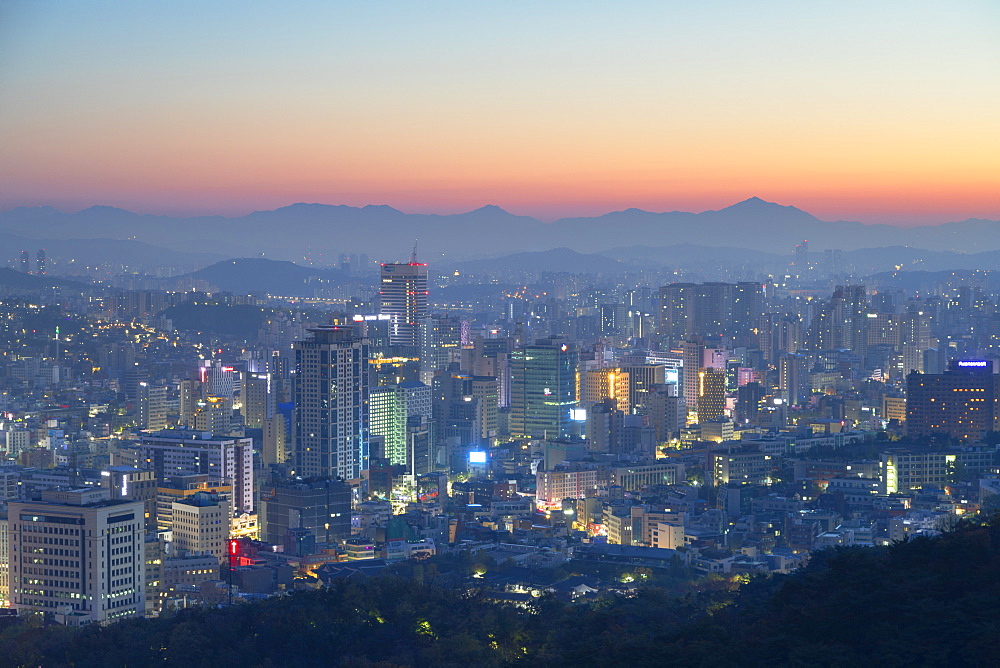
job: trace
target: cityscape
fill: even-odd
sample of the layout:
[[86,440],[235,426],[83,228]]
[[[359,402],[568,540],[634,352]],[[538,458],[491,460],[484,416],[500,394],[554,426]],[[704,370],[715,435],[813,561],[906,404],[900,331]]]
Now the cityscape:
[[[995,132],[973,146],[960,131],[927,133],[927,159],[905,168],[901,137],[886,129],[884,153],[848,169],[870,149],[865,141],[839,146],[825,109],[786,118],[789,156],[829,150],[829,170],[790,172],[779,154],[740,152],[707,167],[694,144],[716,131],[696,119],[705,72],[730,91],[743,89],[715,66],[758,68],[762,88],[790,85],[802,66],[756,52],[740,65],[739,30],[755,25],[786,55],[806,48],[787,30],[823,18],[812,10],[755,3],[776,24],[766,29],[731,2],[706,15],[680,3],[627,3],[619,15],[557,3],[548,8],[397,7],[398,15],[352,2],[241,12],[234,2],[198,11],[202,27],[174,7],[13,3],[9,11],[9,64],[0,75],[14,99],[0,126],[13,139],[0,159],[6,185],[0,199],[0,643],[1,665],[343,665],[347,666],[710,665],[990,664],[1000,616],[1000,201],[996,200]],[[1000,62],[983,24],[1000,27],[997,9],[969,0],[950,12],[928,5],[906,14],[853,3],[814,36],[824,45],[852,35],[861,51],[881,52],[877,28],[898,25],[890,40],[899,53],[928,54],[923,36],[963,46],[954,56],[978,73]],[[591,82],[542,43],[545,36],[595,68],[594,85],[636,93],[650,61],[668,63],[716,29],[733,43],[670,79],[678,91],[701,90],[675,110],[693,136],[637,140],[620,116],[646,128],[646,113],[583,93]],[[227,113],[263,76],[293,108],[270,136],[257,135],[279,103]],[[846,54],[822,67],[843,94],[870,89]],[[606,59],[639,68],[606,72],[578,36],[612,19],[619,26],[597,48]],[[589,100],[572,119],[535,84],[561,72],[571,104]],[[630,167],[594,150],[603,140],[583,131],[599,114]],[[333,103],[311,87],[318,71],[330,72],[351,101]],[[341,55],[366,39],[385,50],[345,70]],[[952,104],[937,99],[899,122],[921,124]],[[520,37],[503,60],[492,53],[501,27]],[[228,49],[253,36],[279,40],[238,57]],[[347,129],[320,130],[311,110],[329,110]],[[78,115],[39,104],[80,93]],[[165,90],[191,99],[173,108],[189,137],[169,118]],[[877,66],[884,77],[913,71],[890,57]],[[913,91],[902,78],[885,97],[891,107]],[[136,96],[121,109],[101,99],[103,90]],[[466,67],[494,76],[497,91],[481,89]],[[935,64],[926,80],[942,87],[953,71]],[[716,128],[722,137],[748,131],[743,118]],[[322,24],[347,45],[311,41]],[[677,42],[659,43],[642,21],[653,21]],[[373,109],[395,92],[408,111]],[[744,90],[751,116],[772,104]],[[974,112],[968,124],[985,130],[998,123]],[[521,88],[541,97],[528,118]],[[505,161],[528,149],[516,178]],[[945,176],[936,159],[947,154],[955,167]],[[649,157],[674,141],[675,155]]]

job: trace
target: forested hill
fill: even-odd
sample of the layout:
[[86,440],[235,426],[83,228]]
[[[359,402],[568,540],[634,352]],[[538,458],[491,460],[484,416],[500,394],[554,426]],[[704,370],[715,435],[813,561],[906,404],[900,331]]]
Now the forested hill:
[[3,665],[165,666],[450,666],[619,665],[647,666],[904,665],[1000,665],[1000,526],[995,522],[986,526],[970,526],[936,539],[918,539],[888,548],[846,548],[818,553],[807,568],[792,575],[756,579],[734,593],[722,591],[672,598],[660,589],[646,588],[633,598],[610,598],[587,605],[567,605],[552,599],[541,599],[534,614],[502,606],[436,586],[397,577],[380,578],[230,608],[189,610],[172,617],[80,629],[19,625],[0,633]]

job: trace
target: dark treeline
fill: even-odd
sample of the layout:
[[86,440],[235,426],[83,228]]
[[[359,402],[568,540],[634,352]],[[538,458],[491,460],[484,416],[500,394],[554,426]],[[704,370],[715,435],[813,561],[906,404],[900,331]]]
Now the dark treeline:
[[583,605],[565,604],[553,598],[541,598],[532,612],[494,604],[481,594],[469,594],[396,576],[344,583],[324,591],[304,592],[251,604],[219,609],[193,609],[165,618],[74,629],[23,623],[0,632],[0,662],[6,665],[37,666],[315,666],[436,666],[585,665],[597,659],[605,665],[1000,665],[1000,522],[964,527],[938,538],[920,538],[885,548],[840,548],[817,553],[807,568],[790,575],[757,578],[735,591],[706,591],[677,598],[658,586],[643,586],[633,598],[614,596]]

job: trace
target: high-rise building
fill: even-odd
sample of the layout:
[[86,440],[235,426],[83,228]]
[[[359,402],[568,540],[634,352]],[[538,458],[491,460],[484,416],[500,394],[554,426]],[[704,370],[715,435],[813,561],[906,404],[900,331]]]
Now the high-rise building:
[[594,404],[609,399],[613,400],[615,409],[625,414],[631,414],[630,387],[630,373],[620,368],[604,368],[585,371],[581,374],[580,393],[580,403],[582,408],[590,410]]
[[653,385],[663,385],[666,381],[666,367],[661,364],[630,364],[621,366],[622,372],[626,373],[628,378],[628,389],[629,405],[632,412],[637,412],[645,405],[650,389]]
[[587,409],[586,429],[587,447],[589,451],[606,453],[613,452],[618,452],[622,437],[625,414],[617,408],[617,402],[611,398],[605,398],[589,405]]
[[661,334],[672,340],[679,340],[699,333],[696,328],[697,324],[694,317],[695,304],[698,294],[698,285],[693,283],[673,283],[660,288],[660,313],[659,324]]
[[44,249],[38,249],[36,256],[36,275],[44,275],[47,273],[46,260],[46,253]]
[[386,385],[372,388],[369,394],[369,435],[381,437],[381,452],[377,453],[373,441],[371,456],[377,456],[394,464],[405,464],[406,448],[406,412],[405,400],[397,385]]
[[313,338],[294,343],[295,367],[294,409],[292,420],[292,444],[294,468],[297,475],[304,477],[339,477],[345,480],[358,479],[367,466],[369,417],[368,345],[366,340],[356,335],[353,329],[333,326],[308,329]]
[[226,365],[220,360],[203,360],[199,369],[200,379],[205,388],[205,393],[210,396],[225,397],[230,399],[234,397],[238,384],[238,374],[234,367]]
[[674,341],[678,341],[697,336],[709,337],[736,336],[745,344],[763,309],[763,287],[757,282],[744,282],[733,284],[718,282],[700,283],[672,283],[660,288],[660,328],[663,335]]
[[724,417],[725,413],[727,384],[725,371],[711,368],[701,368],[698,373],[698,392],[697,407],[698,421],[702,423]]
[[837,286],[829,301],[825,302],[810,324],[808,333],[809,347],[815,350],[824,350],[843,349],[850,350],[863,358],[867,351],[869,320],[866,288],[862,285]]
[[279,414],[265,420],[263,426],[263,436],[262,459],[265,466],[278,463],[285,463],[288,458],[287,429],[285,416]]
[[686,425],[687,409],[683,397],[678,396],[678,387],[676,383],[652,385],[641,409],[644,414],[650,416],[650,421],[655,431],[656,442],[664,442],[674,437]]
[[435,373],[447,371],[451,362],[458,361],[457,357],[462,351],[462,333],[463,321],[458,318],[450,316],[432,315],[421,319],[420,324],[420,347],[421,381],[429,386]]
[[30,255],[27,250],[22,250],[20,256],[21,272],[27,274],[31,274],[31,266]]
[[383,437],[382,451],[379,456],[396,465],[408,465],[408,419],[415,414],[427,421],[431,413],[431,388],[418,381],[405,381],[398,384],[371,388],[369,396],[369,434]]
[[163,386],[155,386],[145,382],[140,382],[137,393],[137,409],[138,425],[140,429],[155,431],[167,428],[167,388]]
[[111,500],[106,489],[83,489],[77,490],[43,492],[41,501],[8,503],[8,524],[10,592],[10,606],[20,612],[52,613],[61,623],[74,626],[94,622],[105,622],[143,616],[145,604],[145,574],[143,502]]
[[244,373],[241,395],[241,410],[246,427],[254,429],[262,429],[266,420],[275,416],[277,400],[272,373]]
[[700,340],[692,339],[684,341],[681,345],[681,353],[683,364],[681,375],[681,385],[682,395],[689,411],[697,409],[699,382],[698,370],[703,367],[703,356],[704,346]]
[[779,391],[783,400],[789,405],[799,405],[806,399],[810,391],[809,382],[808,358],[804,355],[789,353],[781,357],[778,364],[779,378]]
[[389,344],[395,346],[417,347],[421,346],[420,321],[427,316],[428,289],[427,264],[415,262],[415,258],[408,263],[386,263],[381,265],[380,302],[380,313],[390,316]]
[[232,406],[232,399],[226,397],[210,396],[204,400],[196,402],[196,408],[190,419],[190,427],[197,432],[206,432],[218,437],[225,437],[229,435],[232,428],[233,411]]
[[749,345],[752,341],[753,333],[757,326],[761,316],[765,311],[764,288],[761,282],[737,282],[732,289],[732,333],[736,339],[738,345]]
[[1000,375],[994,373],[994,362],[990,360],[954,360],[944,374],[928,374],[910,373],[907,377],[906,418],[906,430],[908,435],[917,436],[941,435],[964,440],[975,440],[980,438],[983,431],[1000,431]]
[[515,349],[511,356],[511,369],[512,373],[510,427],[510,434],[520,436],[539,436],[547,438],[559,438],[569,436],[572,430],[571,411],[577,406],[576,387],[576,370],[578,355],[574,344],[561,337],[552,337]]
[[798,276],[804,276],[808,268],[808,240],[803,240],[800,244],[796,244],[794,248],[794,261],[793,259],[794,274]]
[[138,447],[139,460],[131,465],[154,470],[158,480],[162,481],[172,476],[197,475],[208,475],[210,479],[232,487],[234,511],[241,512],[254,512],[254,475],[252,438],[218,438],[209,433],[182,429],[171,429],[142,435]]

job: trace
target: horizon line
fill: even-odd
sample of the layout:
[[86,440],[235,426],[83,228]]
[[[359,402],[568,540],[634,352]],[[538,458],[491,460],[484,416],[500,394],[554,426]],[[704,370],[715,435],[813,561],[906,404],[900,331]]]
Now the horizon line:
[[942,225],[972,221],[983,221],[1000,222],[1000,215],[995,219],[971,216],[956,220],[934,223],[895,224],[888,222],[868,222],[844,219],[828,220],[820,218],[800,207],[777,203],[754,195],[720,208],[691,211],[676,209],[659,211],[632,207],[614,209],[598,214],[569,215],[550,218],[513,212],[500,205],[489,203],[470,209],[447,213],[441,213],[423,210],[407,211],[391,204],[373,203],[358,205],[339,203],[296,201],[269,209],[249,209],[242,213],[221,213],[177,214],[144,212],[125,207],[105,204],[94,204],[73,210],[64,210],[50,204],[16,205],[0,211],[0,216],[21,209],[50,209],[62,215],[76,215],[92,209],[106,208],[141,216],[164,217],[178,219],[190,219],[216,217],[232,220],[258,213],[268,213],[301,205],[357,209],[378,208],[388,208],[405,215],[418,215],[448,217],[466,215],[486,209],[497,210],[512,216],[531,218],[546,225],[563,220],[599,218],[616,213],[639,212],[653,215],[682,214],[699,215],[721,211],[750,202],[754,202],[789,209],[794,209],[810,216],[820,222],[829,223],[854,223],[867,226],[884,226],[908,229],[923,227],[937,227]]

